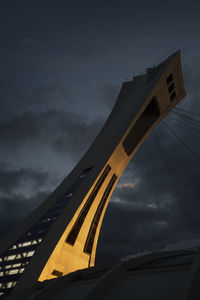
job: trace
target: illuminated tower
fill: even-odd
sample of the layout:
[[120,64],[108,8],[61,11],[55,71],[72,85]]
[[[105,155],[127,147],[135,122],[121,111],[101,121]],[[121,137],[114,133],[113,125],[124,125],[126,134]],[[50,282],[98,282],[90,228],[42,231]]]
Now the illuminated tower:
[[0,294],[5,297],[15,286],[15,291],[29,284],[62,276],[76,270],[94,266],[97,243],[104,214],[112,193],[122,173],[144,140],[162,119],[185,95],[183,79],[181,68],[180,51],[178,51],[160,64],[147,70],[146,74],[134,77],[132,81],[124,82],[114,107],[104,126],[89,149],[77,165],[67,177],[40,207],[36,209],[28,219],[7,238],[1,246],[0,265]]

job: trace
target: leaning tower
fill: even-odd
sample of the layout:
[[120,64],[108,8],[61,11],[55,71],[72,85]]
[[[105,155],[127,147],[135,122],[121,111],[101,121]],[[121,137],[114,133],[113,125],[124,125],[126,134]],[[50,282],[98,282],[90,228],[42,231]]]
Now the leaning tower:
[[132,80],[123,83],[117,100],[105,124],[91,146],[80,161],[66,178],[44,202],[31,214],[29,218],[2,243],[0,250],[0,295],[4,297],[9,295],[13,290],[17,291],[32,283],[57,278],[77,270],[94,266],[97,244],[102,221],[111,195],[121,175],[130,161],[145,139],[157,125],[180,100],[185,96],[185,92],[181,67],[180,51],[178,51],[157,66],[147,69],[145,75],[135,76]]

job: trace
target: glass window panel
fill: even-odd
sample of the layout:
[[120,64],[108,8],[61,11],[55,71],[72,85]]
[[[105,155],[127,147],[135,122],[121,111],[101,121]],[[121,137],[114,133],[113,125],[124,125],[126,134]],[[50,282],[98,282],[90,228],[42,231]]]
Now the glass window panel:
[[171,93],[174,89],[175,87],[173,82],[168,88],[168,92]]
[[12,265],[7,265],[6,264],[5,269],[7,269],[11,268]]
[[23,272],[25,269],[26,268],[21,268],[19,271],[19,273],[23,273]]
[[14,269],[14,270],[7,271],[6,274],[8,275],[17,274],[19,270],[18,269]]
[[171,74],[167,77],[166,81],[168,85],[173,81],[173,75]]
[[16,263],[18,264],[14,264],[13,263],[12,268],[16,268],[21,266],[21,263]]
[[14,245],[10,248],[8,249],[11,250],[18,248],[16,246],[16,245]]
[[9,261],[15,259],[16,255],[11,255],[6,257],[6,261]]
[[25,247],[31,245],[32,241],[27,241],[29,242],[25,242],[20,245],[23,247]]
[[176,96],[176,92],[173,92],[170,96],[171,101],[173,101],[174,100]]
[[27,257],[29,257],[33,255],[35,251],[31,251],[27,252],[27,254],[25,253]]

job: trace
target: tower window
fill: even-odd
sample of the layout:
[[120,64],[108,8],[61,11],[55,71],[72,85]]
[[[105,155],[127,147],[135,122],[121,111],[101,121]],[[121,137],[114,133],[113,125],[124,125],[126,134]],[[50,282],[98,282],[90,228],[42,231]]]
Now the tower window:
[[173,92],[170,96],[171,101],[173,101],[176,96],[176,92]]
[[173,75],[171,74],[167,77],[166,81],[168,85],[173,81]]
[[130,156],[132,152],[137,145],[148,130],[158,118],[160,113],[158,104],[156,96],[155,98],[154,96],[144,111],[132,127],[125,139],[123,143],[123,145],[124,149],[128,156]]
[[115,183],[117,179],[117,176],[114,174],[111,179],[103,195],[99,204],[96,212],[91,224],[90,228],[86,241],[84,249],[84,252],[90,255],[91,255],[94,241],[95,236],[96,232],[102,212],[105,206],[106,202]]
[[57,277],[61,277],[63,274],[64,273],[57,270],[53,270],[53,272],[51,274]]
[[174,90],[175,86],[174,88],[174,83],[172,83],[168,88],[169,93],[170,93]]
[[99,179],[96,184],[93,190],[88,198],[79,215],[78,215],[77,219],[67,237],[66,242],[70,244],[70,245],[74,245],[75,242],[78,235],[80,231],[84,221],[95,198],[99,191],[107,176],[111,169],[112,168],[108,165],[107,165]]

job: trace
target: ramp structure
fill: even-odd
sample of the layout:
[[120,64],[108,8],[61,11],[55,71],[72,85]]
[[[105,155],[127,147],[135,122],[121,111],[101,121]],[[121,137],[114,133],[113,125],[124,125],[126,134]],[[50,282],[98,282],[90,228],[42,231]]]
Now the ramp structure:
[[180,50],[156,66],[148,69],[144,75],[136,76],[130,81],[124,82],[114,107],[104,126],[87,152],[67,177],[40,207],[36,209],[28,219],[7,238],[1,246],[0,257],[0,293],[2,297],[7,296],[13,289],[17,291],[32,283],[57,278],[77,270],[94,266],[97,243],[102,222],[110,197],[122,173],[144,140],[173,107],[185,96],[185,92],[181,67]]

